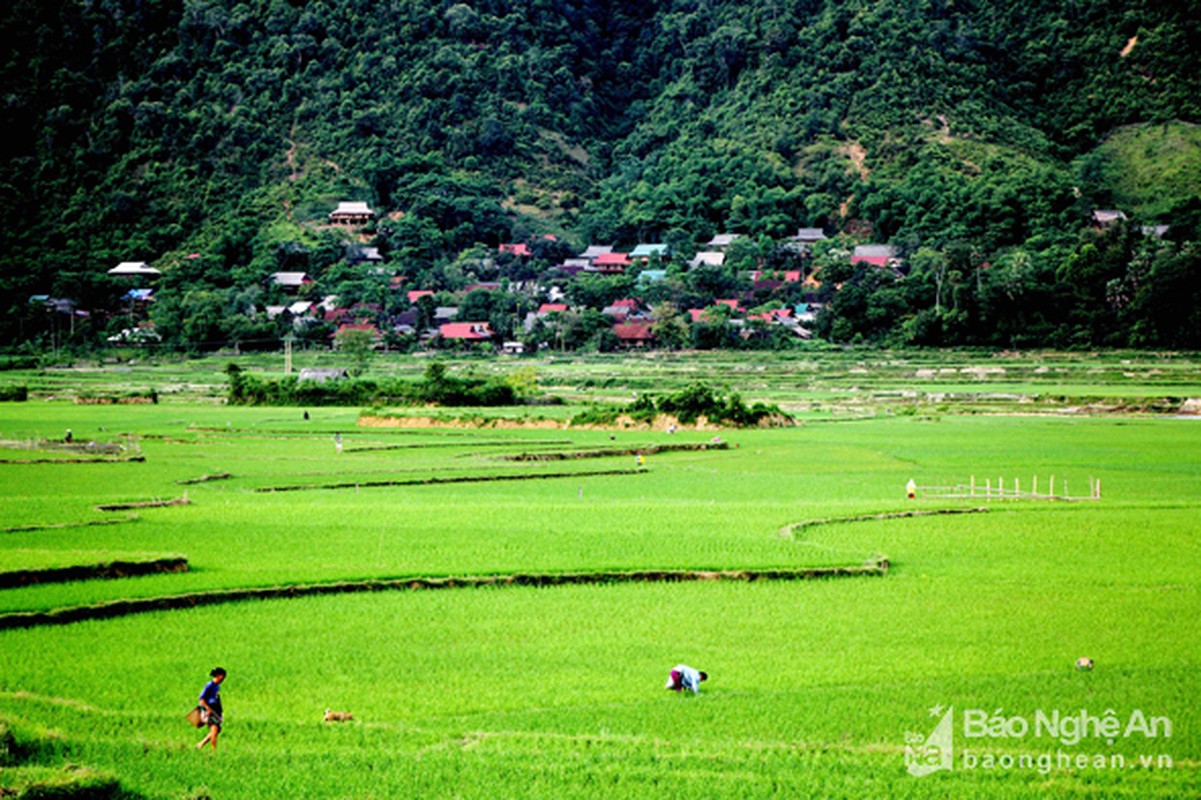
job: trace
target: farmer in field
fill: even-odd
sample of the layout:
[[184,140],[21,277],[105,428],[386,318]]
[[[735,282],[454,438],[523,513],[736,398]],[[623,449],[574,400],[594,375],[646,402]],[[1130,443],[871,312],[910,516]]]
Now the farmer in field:
[[196,749],[200,749],[210,742],[214,752],[217,747],[218,737],[222,728],[223,718],[223,710],[220,695],[220,686],[227,674],[225,669],[218,667],[211,671],[210,675],[211,679],[204,687],[199,696],[199,704],[205,711],[207,715],[206,720],[208,727],[208,734],[196,745]]
[[699,694],[701,682],[707,680],[708,676],[706,672],[699,671],[685,664],[679,664],[671,670],[665,688],[678,692],[688,688],[695,694]]

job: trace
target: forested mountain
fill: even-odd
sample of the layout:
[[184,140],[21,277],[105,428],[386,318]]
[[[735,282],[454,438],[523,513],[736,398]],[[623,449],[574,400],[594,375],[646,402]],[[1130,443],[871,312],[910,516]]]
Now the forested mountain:
[[[343,240],[320,224],[339,199],[367,200],[382,214],[363,242],[380,247],[393,271],[412,280],[446,284],[464,250],[552,233],[573,249],[591,243],[669,242],[681,254],[725,230],[768,240],[808,227],[896,245],[911,260],[910,282],[884,285],[875,274],[830,274],[856,291],[830,304],[820,332],[835,340],[891,338],[911,342],[1201,345],[1196,241],[1201,195],[1201,21],[1185,4],[1140,0],[686,0],[644,4],[603,0],[388,0],[14,0],[2,8],[0,187],[0,286],[6,342],[31,338],[40,326],[30,295],[70,297],[82,308],[110,308],[124,288],[105,273],[120,261],[146,261],[162,269],[163,321],[243,312],[262,301],[264,275],[289,267],[319,273],[331,285],[363,279],[343,262]],[[1132,225],[1082,238],[1094,208],[1124,209]],[[1171,224],[1168,239],[1151,246],[1138,235],[1139,224]]]

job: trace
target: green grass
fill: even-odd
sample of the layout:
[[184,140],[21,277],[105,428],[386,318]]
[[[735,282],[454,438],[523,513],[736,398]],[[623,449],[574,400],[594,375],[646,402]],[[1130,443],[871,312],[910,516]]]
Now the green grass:
[[1112,191],[1115,207],[1150,218],[1167,213],[1176,204],[1194,197],[1201,178],[1201,128],[1191,123],[1168,122],[1161,124],[1151,124],[1128,126],[1118,129],[1094,151],[1101,163],[1106,187]]
[[[260,601],[0,632],[0,721],[14,730],[22,756],[0,771],[0,787],[78,763],[120,780],[122,790],[149,797],[998,797],[1179,797],[1196,793],[1201,716],[1197,708],[1201,545],[1201,422],[1153,416],[1009,416],[883,413],[810,413],[796,429],[721,432],[730,450],[653,454],[639,474],[354,489],[355,482],[630,469],[630,456],[516,463],[504,455],[707,441],[713,433],[511,429],[381,429],[356,427],[358,409],[263,409],[229,408],[171,396],[158,406],[100,407],[41,401],[0,406],[0,435],[136,435],[145,463],[0,465],[0,571],[142,553],[180,553],[191,572],[0,591],[0,614],[220,589],[412,576],[634,569],[722,569],[857,564],[880,552],[893,563],[888,576],[805,582],[715,582],[405,591]],[[1037,711],[1164,715],[1174,723],[1171,739],[1087,739],[1070,747],[1042,738],[957,740],[957,746],[998,756],[1044,753],[1171,756],[1171,769],[963,769],[916,779],[905,772],[906,733],[929,734],[936,705],[1032,718]],[[905,485],[1035,477],[1083,495],[1093,477],[1103,480],[1102,500],[1082,502],[904,499]],[[552,365],[563,384],[593,398],[627,383],[688,381],[693,363],[597,361]],[[227,727],[218,754],[191,752],[199,735],[182,720],[212,665],[226,666]],[[725,373],[746,400],[791,396],[806,364],[752,359],[747,373]],[[662,691],[667,670],[681,660],[711,672],[698,698]],[[916,374],[915,358],[862,373],[844,357],[837,366],[850,378],[884,384]],[[101,513],[100,504],[180,497],[186,490],[190,505]],[[980,507],[981,513],[878,519],[849,518],[899,511]],[[319,722],[325,707],[355,712],[356,722],[332,727]],[[344,483],[346,488],[269,493],[259,488]],[[1098,388],[1126,366],[1113,358],[1098,375]],[[1196,364],[1170,358],[1172,370],[1195,377]],[[178,481],[227,472],[229,479],[184,485]],[[1091,673],[1072,668],[1081,654],[1096,659]],[[120,524],[54,527],[109,519]]]

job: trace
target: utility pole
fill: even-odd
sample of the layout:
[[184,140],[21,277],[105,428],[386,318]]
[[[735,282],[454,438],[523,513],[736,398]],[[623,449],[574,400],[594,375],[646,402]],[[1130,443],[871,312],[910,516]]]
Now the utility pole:
[[285,375],[290,375],[292,371],[292,348],[294,337],[292,333],[290,333],[284,338],[285,352]]

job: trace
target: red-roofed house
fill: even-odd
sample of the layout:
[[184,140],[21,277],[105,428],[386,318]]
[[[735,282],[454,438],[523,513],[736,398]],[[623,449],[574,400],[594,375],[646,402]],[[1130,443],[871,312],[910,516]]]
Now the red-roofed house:
[[851,257],[851,264],[866,263],[879,267],[895,266],[897,259],[895,247],[889,245],[857,245]]
[[346,331],[352,330],[369,332],[372,336],[373,340],[378,341],[382,340],[382,336],[377,328],[373,324],[357,323],[353,324],[340,324],[335,333],[329,337],[336,343],[339,335]]
[[747,320],[760,320],[766,322],[770,322],[789,319],[792,315],[792,310],[787,308],[780,308],[758,314],[748,315]]
[[613,332],[624,347],[646,347],[653,343],[655,339],[651,323],[647,322],[627,322],[614,325]]
[[592,262],[592,269],[599,272],[618,273],[624,272],[627,267],[632,263],[627,254],[615,252],[599,254]]
[[435,294],[433,290],[412,290],[407,293],[407,297],[410,302],[414,304],[422,297]]
[[735,312],[740,312],[741,310],[740,304],[738,299],[717,299],[713,302],[717,304],[725,305]]
[[545,316],[551,313],[562,313],[568,311],[569,305],[562,303],[543,303],[536,314],[540,317]]
[[491,330],[488,322],[460,322],[442,324],[439,328],[440,335],[445,339],[451,340],[484,341],[492,339],[494,334]]
[[518,256],[527,257],[532,255],[531,251],[526,243],[501,243],[498,248],[500,253],[507,253]]

